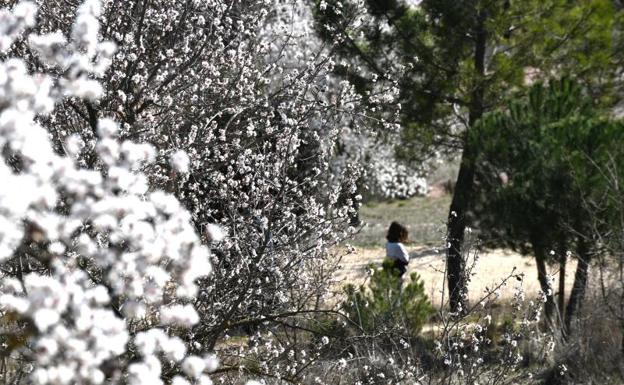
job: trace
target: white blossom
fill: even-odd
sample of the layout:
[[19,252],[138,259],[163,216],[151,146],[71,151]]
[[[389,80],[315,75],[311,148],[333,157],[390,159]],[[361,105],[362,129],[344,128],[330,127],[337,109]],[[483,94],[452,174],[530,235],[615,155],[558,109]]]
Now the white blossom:
[[[155,356],[159,351],[174,362],[183,362],[187,353],[185,342],[148,323],[146,330],[136,333],[130,327],[133,319],[160,312],[163,322],[187,327],[198,323],[198,314],[191,304],[179,304],[177,296],[165,295],[171,283],[190,300],[196,292],[196,279],[211,273],[210,254],[200,242],[190,222],[191,217],[173,196],[150,190],[146,176],[138,170],[141,165],[154,161],[154,149],[149,145],[117,140],[119,126],[111,119],[100,119],[97,125],[98,141],[91,146],[102,168],[82,168],[78,160],[87,143],[74,135],[65,142],[69,157],[60,156],[54,149],[48,133],[35,118],[39,114],[51,114],[56,103],[69,96],[95,101],[104,93],[103,87],[88,74],[99,75],[109,63],[113,50],[111,43],[99,43],[99,18],[102,4],[96,0],[87,0],[79,7],[70,42],[59,34],[31,35],[25,40],[51,67],[60,66],[66,69],[60,77],[55,72],[30,74],[21,59],[7,58],[0,63],[0,142],[7,150],[7,154],[21,159],[20,169],[10,169],[5,153],[1,155],[0,170],[5,186],[0,192],[0,261],[19,255],[20,244],[42,245],[43,253],[28,256],[47,268],[18,278],[2,277],[0,309],[32,323],[34,328],[27,342],[34,350],[31,380],[38,384],[99,384],[105,382],[104,365],[127,353],[131,340],[141,351],[132,364],[114,369],[127,374],[129,383],[162,384],[160,359]],[[34,22],[35,9],[31,2],[21,2],[10,12],[2,10],[0,16],[0,49],[5,50]],[[204,360],[196,356],[186,361],[189,373],[199,377]],[[62,195],[66,209],[57,210]]]

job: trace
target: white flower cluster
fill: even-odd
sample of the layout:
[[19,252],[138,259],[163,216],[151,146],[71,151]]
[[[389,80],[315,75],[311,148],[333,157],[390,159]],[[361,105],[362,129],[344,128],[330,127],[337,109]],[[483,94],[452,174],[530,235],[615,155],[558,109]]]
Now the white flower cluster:
[[396,143],[400,142],[400,136],[398,132],[387,133],[387,138],[383,138],[363,132],[358,132],[346,129],[341,137],[342,150],[340,155],[335,158],[334,163],[335,167],[339,169],[345,168],[344,164],[349,161],[359,164],[363,171],[362,179],[367,188],[366,195],[383,199],[406,198],[427,194],[428,185],[422,169],[410,166],[396,157]]
[[26,28],[31,27],[35,24],[36,6],[30,2],[22,2],[15,6],[12,12],[6,9],[0,10],[0,52],[6,51],[11,45],[15,39],[21,35]]
[[36,329],[32,331],[35,335],[30,343],[34,353],[35,369],[32,373],[33,382],[37,384],[102,383],[106,377],[101,368],[106,361],[126,353],[129,336],[125,320],[116,316],[109,306],[110,298],[105,288],[101,285],[95,286],[86,273],[80,270],[70,269],[60,261],[55,261],[51,276],[43,276],[33,273],[25,276],[22,283],[15,279],[3,278],[3,293],[0,297],[0,303],[4,312],[13,312],[32,321]]
[[[135,317],[130,337],[156,323],[185,341],[188,351],[198,355],[219,348],[226,335],[248,328],[271,329],[286,324],[270,321],[280,314],[294,314],[311,305],[310,296],[323,300],[335,265],[329,248],[349,235],[359,200],[355,185],[360,173],[357,167],[332,168],[335,144],[344,127],[385,126],[378,115],[371,120],[352,84],[336,80],[333,48],[316,39],[308,5],[300,1],[144,0],[109,0],[80,7],[60,0],[41,0],[42,9],[35,31],[45,39],[29,38],[38,55],[16,43],[10,53],[25,60],[31,69],[54,69],[74,80],[55,79],[50,86],[68,97],[39,122],[50,134],[55,152],[68,154],[85,178],[98,178],[97,169],[103,182],[93,179],[86,186],[79,176],[62,193],[61,213],[65,214],[74,207],[83,224],[75,229],[71,244],[62,239],[50,242],[51,252],[59,253],[60,247],[95,279],[106,283],[113,307],[126,317]],[[209,279],[200,279],[194,310],[190,305],[196,276],[209,270],[203,249],[185,247],[185,237],[191,237],[192,229],[175,225],[190,221],[212,251],[210,258],[215,271]],[[161,377],[169,381],[182,370],[178,360],[163,364]],[[175,195],[191,216],[178,209],[173,198],[146,188],[154,185]],[[89,39],[97,35],[116,43],[117,51],[111,55],[105,43],[91,44]],[[394,91],[377,90],[371,97],[383,102],[393,100]],[[280,358],[262,350],[260,360],[268,366]],[[94,203],[81,201],[77,194],[95,195]],[[111,65],[106,72],[101,71],[100,61]],[[113,116],[119,125],[101,119]],[[175,251],[180,249],[183,256],[175,259]],[[189,330],[171,324],[193,326]],[[239,373],[234,362],[229,370]],[[91,81],[100,79],[101,89]],[[244,348],[239,363],[244,365]],[[100,188],[107,197],[97,195]]]
[[218,363],[213,355],[206,355],[202,357],[187,354],[187,348],[184,342],[180,339],[176,337],[170,337],[165,332],[160,329],[151,329],[147,331],[138,333],[135,339],[135,343],[140,353],[145,359],[141,362],[131,364],[129,368],[129,384],[161,384],[163,383],[160,377],[162,369],[158,354],[161,354],[169,360],[173,362],[179,363],[182,371],[186,376],[186,378],[180,374],[173,377],[172,382],[174,384],[183,385],[190,384],[189,380],[195,381],[197,385],[211,385],[212,382],[206,373],[215,370]]
[[[128,378],[131,384],[161,384],[162,366],[155,349],[181,365],[181,372],[203,384],[211,383],[203,373],[205,367],[197,364],[180,338],[167,335],[163,326],[188,327],[198,322],[198,314],[190,302],[197,294],[196,279],[211,273],[210,252],[201,243],[191,224],[191,217],[174,196],[149,189],[147,176],[136,170],[154,160],[155,151],[151,146],[117,139],[118,125],[109,119],[99,119],[94,147],[100,168],[94,169],[80,168],[77,156],[84,142],[75,137],[69,137],[65,144],[69,156],[61,156],[55,150],[47,132],[37,121],[51,114],[56,104],[66,97],[96,100],[102,93],[102,88],[93,77],[102,74],[111,61],[113,44],[98,42],[100,3],[96,0],[86,0],[78,9],[71,42],[66,42],[61,32],[39,35],[31,34],[24,40],[41,56],[50,72],[30,74],[22,60],[13,58],[0,61],[0,176],[4,182],[0,194],[0,262],[4,262],[0,300],[0,311],[16,321],[15,339],[21,342],[9,347],[9,353],[33,362],[32,381],[37,384],[96,384]],[[0,54],[4,54],[27,29],[34,27],[36,7],[30,2],[21,2],[10,12],[3,10],[0,14]],[[142,348],[134,354],[129,349],[131,341]],[[126,360],[133,354],[135,362],[129,365]],[[141,324],[140,333],[133,325]]]

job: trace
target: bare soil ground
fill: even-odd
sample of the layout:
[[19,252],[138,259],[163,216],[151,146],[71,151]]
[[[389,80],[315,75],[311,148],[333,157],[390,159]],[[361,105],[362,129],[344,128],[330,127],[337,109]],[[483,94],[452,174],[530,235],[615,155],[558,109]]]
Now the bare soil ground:
[[[445,285],[445,250],[439,247],[444,244],[446,218],[451,199],[450,195],[443,195],[436,197],[415,197],[405,200],[373,201],[361,206],[360,215],[363,225],[360,231],[350,242],[357,251],[343,258],[340,269],[336,277],[337,288],[347,283],[358,285],[363,284],[367,277],[367,266],[372,263],[381,264],[385,256],[385,235],[388,227],[392,221],[397,221],[408,227],[411,244],[407,246],[412,259],[408,267],[408,273],[417,272],[423,280],[428,293],[433,303],[439,307],[442,297],[442,290]],[[513,272],[517,274],[524,274],[523,286],[528,299],[537,295],[539,288],[537,277],[537,270],[533,257],[521,255],[508,250],[497,249],[479,252],[469,287],[469,301],[475,301],[481,298],[487,289],[496,286]],[[506,286],[500,289],[501,302],[505,302],[512,298],[518,281],[514,279]],[[569,259],[566,271],[566,297],[572,286],[576,264],[573,259]],[[549,271],[556,287],[558,284],[558,266],[550,266]],[[444,292],[445,302],[448,298],[448,293]]]
[[[478,259],[474,266],[473,275],[469,287],[469,299],[472,303],[481,299],[486,291],[498,285],[511,274],[524,274],[523,286],[527,298],[536,297],[539,290],[539,284],[537,280],[537,271],[533,257],[524,256],[507,250],[491,250],[478,253]],[[429,297],[436,306],[440,305],[445,284],[445,255],[444,250],[421,246],[407,246],[411,259],[408,269],[408,274],[416,271],[424,282]],[[339,287],[349,283],[357,285],[363,284],[368,277],[367,268],[371,263],[379,264],[383,261],[385,254],[384,247],[356,247],[355,252],[344,257],[341,263],[341,267],[336,276],[336,282]],[[513,297],[517,283],[517,279],[511,279],[506,286],[500,288],[500,302],[506,302]],[[576,267],[576,263],[570,259],[566,272],[566,295],[571,288]],[[556,285],[558,281],[558,269],[555,265],[548,269]],[[444,291],[444,301],[448,300],[448,293]]]

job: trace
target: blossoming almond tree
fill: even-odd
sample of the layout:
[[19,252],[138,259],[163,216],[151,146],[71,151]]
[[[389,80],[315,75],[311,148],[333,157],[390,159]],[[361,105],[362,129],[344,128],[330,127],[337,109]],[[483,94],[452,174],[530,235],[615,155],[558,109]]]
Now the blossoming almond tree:
[[[76,165],[111,176],[106,156],[100,155],[99,119],[112,115],[119,123],[118,138],[153,145],[153,163],[132,164],[144,173],[143,183],[158,186],[174,194],[190,213],[189,219],[212,251],[211,260],[216,269],[209,280],[201,280],[196,305],[201,322],[179,336],[188,342],[194,354],[213,350],[228,334],[293,326],[284,318],[316,313],[331,282],[329,247],[350,233],[349,221],[359,203],[355,183],[360,171],[347,160],[333,173],[336,140],[346,126],[356,130],[372,121],[389,128],[381,115],[372,119],[359,103],[361,98],[347,82],[336,81],[333,74],[332,46],[311,42],[305,47],[298,43],[310,38],[292,3],[276,5],[263,0],[233,1],[140,0],[103,2],[99,17],[102,27],[98,34],[118,46],[114,55],[106,43],[92,49],[95,58],[106,56],[108,67],[94,65],[91,72],[100,77],[101,88],[92,82],[79,83],[83,98],[69,97],[59,101],[55,110],[38,119],[51,135],[54,151],[72,156]],[[63,41],[73,34],[72,23],[75,7],[62,0],[42,0],[38,25],[31,27],[39,34],[51,34],[49,48],[43,53],[33,48],[33,42],[18,38],[9,49],[10,55],[22,58],[30,68],[62,77],[68,68],[53,64],[56,57],[64,52]],[[396,94],[391,88],[372,95],[389,104]],[[224,234],[216,237],[212,223],[222,227]],[[239,364],[221,367],[239,373]],[[98,31],[84,27],[89,36],[97,36]],[[126,177],[119,176],[120,183],[130,183]],[[139,306],[137,312],[151,313]],[[86,269],[94,267],[85,260]]]
[[[110,63],[115,47],[111,42],[98,42],[98,19],[102,8],[98,0],[86,0],[78,9],[69,40],[59,33],[27,33],[35,24],[37,9],[33,3],[25,1],[0,12],[0,141],[1,154],[0,174],[4,183],[0,193],[0,260],[2,264],[0,308],[3,319],[3,356],[12,358],[16,382],[24,375],[34,384],[98,384],[103,383],[160,384],[165,377],[177,384],[185,384],[192,380],[202,384],[212,383],[205,373],[216,366],[215,357],[191,355],[183,340],[171,334],[171,330],[190,327],[198,322],[199,316],[193,304],[198,292],[196,279],[211,272],[208,249],[202,245],[191,224],[191,216],[171,194],[148,188],[148,177],[137,169],[155,159],[155,150],[152,146],[118,139],[118,125],[111,119],[98,119],[95,127],[93,149],[100,169],[86,169],[80,165],[81,140],[74,136],[64,138],[64,156],[56,152],[47,132],[37,121],[53,116],[56,105],[64,100],[96,102],[104,90],[96,79]],[[13,43],[19,39],[44,62],[46,71],[31,73],[24,61],[5,55]],[[222,236],[212,227],[213,239]]]

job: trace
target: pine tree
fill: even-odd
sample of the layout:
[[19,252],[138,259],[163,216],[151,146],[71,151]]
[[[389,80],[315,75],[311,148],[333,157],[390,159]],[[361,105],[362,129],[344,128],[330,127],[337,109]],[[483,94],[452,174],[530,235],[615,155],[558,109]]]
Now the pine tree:
[[475,167],[474,160],[481,149],[472,146],[467,139],[469,131],[485,113],[501,105],[510,92],[523,86],[526,81],[548,77],[552,74],[576,74],[587,87],[608,103],[612,85],[611,58],[617,43],[612,32],[618,17],[609,0],[579,1],[549,0],[544,1],[438,0],[425,0],[413,5],[405,1],[349,1],[323,0],[316,3],[316,18],[319,34],[334,44],[338,53],[345,59],[337,71],[355,85],[359,92],[368,97],[372,108],[382,108],[374,96],[381,83],[391,83],[401,90],[403,139],[398,154],[416,161],[421,160],[435,152],[462,152],[459,171],[447,223],[447,269],[451,308],[454,312],[464,307],[466,289],[462,243],[473,199]]

